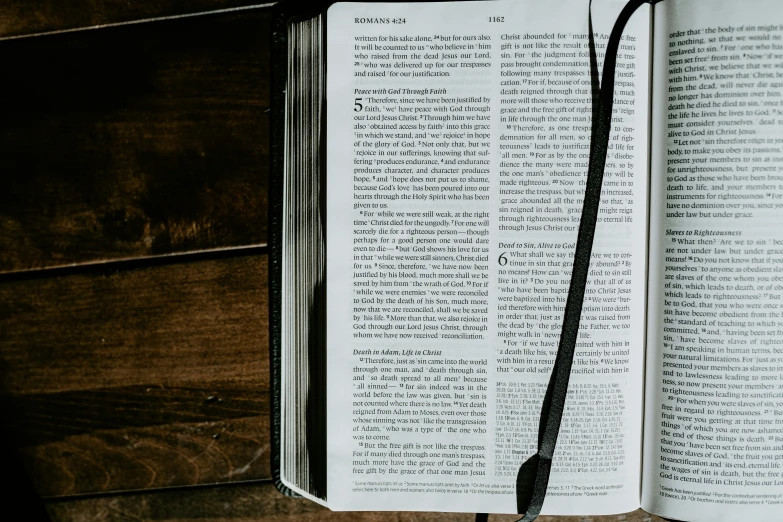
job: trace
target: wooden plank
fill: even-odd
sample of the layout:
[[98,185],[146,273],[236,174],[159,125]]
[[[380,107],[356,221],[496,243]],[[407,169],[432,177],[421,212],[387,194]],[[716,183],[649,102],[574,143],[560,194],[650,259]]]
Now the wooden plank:
[[0,344],[1,392],[9,394],[37,394],[143,385],[153,387],[195,382],[222,381],[259,384],[268,390],[268,309],[266,256],[246,256],[233,258],[152,267],[127,271],[99,272],[62,277],[0,283]]
[[40,495],[53,496],[270,478],[267,263],[266,255],[231,258],[29,280],[7,281],[0,285],[0,391],[5,422]]
[[266,3],[262,1],[244,0],[189,0],[185,2],[173,0],[135,0],[131,2],[124,0],[70,0],[66,2],[55,0],[5,0],[0,15],[0,38],[14,36],[64,30],[162,17],[178,16],[215,10],[238,8]]
[[269,54],[269,10],[252,10],[0,42],[4,78],[4,99],[14,100],[5,107],[0,122],[0,166],[5,182],[0,195],[0,272],[258,244],[266,242],[268,156]]
[[[279,494],[270,483],[254,485],[237,485],[225,487],[142,493],[125,496],[115,496],[51,503],[47,506],[53,522],[77,522],[95,520],[109,522],[133,520],[138,521],[177,522],[195,521],[204,522],[327,522],[331,521],[350,522],[473,522],[476,514],[446,513],[379,512],[333,512],[304,499],[290,499]],[[661,522],[662,519],[638,510],[631,513],[621,515],[582,517],[539,517],[539,522]],[[519,515],[491,515],[488,522],[511,522],[519,519]]]
[[20,448],[20,459],[32,480],[36,491],[44,498],[68,495],[222,483],[270,478],[269,412],[253,417],[231,418],[199,423],[170,423],[140,428],[120,427],[109,430],[99,430],[63,437],[59,440]]

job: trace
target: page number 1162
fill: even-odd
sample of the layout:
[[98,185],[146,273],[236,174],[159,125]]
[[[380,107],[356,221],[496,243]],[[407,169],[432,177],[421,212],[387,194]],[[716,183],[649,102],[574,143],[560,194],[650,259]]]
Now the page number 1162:
[[504,21],[504,17],[502,16],[491,16],[487,18],[490,23],[503,23]]

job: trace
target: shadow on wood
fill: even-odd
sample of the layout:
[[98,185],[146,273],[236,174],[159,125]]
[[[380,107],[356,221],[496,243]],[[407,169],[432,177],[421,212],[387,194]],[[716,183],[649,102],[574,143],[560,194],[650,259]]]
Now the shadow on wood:
[[161,17],[177,16],[222,9],[230,9],[261,4],[266,2],[247,0],[189,0],[185,2],[178,0],[135,0],[131,2],[124,0],[70,0],[66,2],[55,0],[5,0],[0,15],[0,38],[5,37],[64,30]]
[[258,9],[234,13],[204,16],[0,42],[5,81],[3,87],[3,117],[0,121],[0,168],[4,190],[0,191],[0,271],[8,271],[264,243],[266,239],[268,153],[269,53],[268,10]]

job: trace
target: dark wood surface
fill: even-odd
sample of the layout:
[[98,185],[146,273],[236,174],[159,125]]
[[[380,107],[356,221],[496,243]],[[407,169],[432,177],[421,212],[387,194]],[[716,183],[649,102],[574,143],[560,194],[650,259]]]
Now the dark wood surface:
[[268,3],[264,1],[242,0],[69,0],[4,0],[0,12],[0,37],[21,36],[56,31],[70,30],[87,27],[130,22],[153,18],[179,16],[217,10],[238,8]]
[[0,272],[258,244],[266,242],[269,80],[269,10],[255,9],[241,12],[170,20],[0,42],[3,73],[3,115],[0,119],[0,173],[4,186],[0,193]]
[[41,496],[56,496],[269,478],[269,383],[266,256],[246,256],[129,270],[0,283],[0,314],[3,318],[0,369],[4,405],[26,469],[30,470]]
[[[267,259],[262,246],[266,241],[269,75],[269,12],[258,9],[2,41],[4,110],[0,123],[0,378],[0,405],[5,451],[21,460],[20,485],[28,478],[54,521],[350,521],[473,521],[473,514],[404,513],[332,513],[309,501],[282,497],[270,483],[270,460]],[[0,11],[0,36],[20,35],[247,5],[245,0],[140,0],[80,0],[73,2],[8,0]],[[658,519],[639,511],[624,516],[541,518],[542,522],[645,522]],[[515,521],[515,516],[491,516],[491,521]],[[4,498],[3,510],[17,498]],[[75,264],[79,269],[50,269]]]

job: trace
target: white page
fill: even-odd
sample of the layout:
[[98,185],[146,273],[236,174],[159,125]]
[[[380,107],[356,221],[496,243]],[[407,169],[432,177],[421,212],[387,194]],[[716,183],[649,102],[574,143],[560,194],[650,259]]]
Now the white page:
[[[328,12],[328,192],[328,502],[333,509],[458,511],[513,513],[516,509],[514,486],[519,465],[535,452],[540,407],[557,347],[587,168],[591,108],[587,37],[587,1],[394,4],[335,4]],[[569,394],[544,513],[589,515],[632,511],[639,505],[647,187],[649,8],[643,7],[626,28],[618,69],[615,119],[590,278]],[[600,53],[624,1],[595,2],[593,9]]]
[[741,2],[711,1],[707,10],[703,2],[668,0],[655,7],[652,183],[647,392],[646,397],[643,508],[662,516],[691,521],[779,520],[783,491],[783,401],[783,383],[779,381],[783,358],[780,311],[783,211],[783,148],[781,92],[783,48],[783,26],[772,23],[781,14],[780,2],[759,0]]

